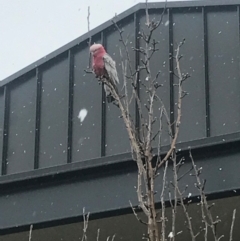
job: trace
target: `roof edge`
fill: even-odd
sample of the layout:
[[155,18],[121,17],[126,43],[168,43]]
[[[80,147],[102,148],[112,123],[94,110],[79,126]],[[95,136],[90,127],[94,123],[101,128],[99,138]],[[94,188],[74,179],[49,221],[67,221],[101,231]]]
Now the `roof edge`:
[[[106,156],[92,159],[55,166],[18,173],[6,175],[0,177],[0,188],[3,190],[5,186],[7,190],[9,185],[16,185],[16,183],[25,182],[29,182],[29,180],[49,179],[53,180],[53,178],[60,178],[60,180],[62,176],[74,173],[84,172],[85,174],[95,172],[95,170],[106,169],[110,170],[114,167],[127,165],[128,167],[130,163],[134,164],[131,153],[124,153],[111,156]],[[200,139],[186,142],[177,143],[177,148],[182,154],[188,152],[190,148],[194,153],[197,152],[204,153],[203,150],[211,150],[212,153],[215,149],[219,151],[219,148],[228,150],[232,148],[234,149],[239,147],[240,139],[240,132],[234,133]],[[161,155],[165,155],[169,149],[169,145],[161,147]],[[154,147],[153,153],[157,156],[158,149]]]

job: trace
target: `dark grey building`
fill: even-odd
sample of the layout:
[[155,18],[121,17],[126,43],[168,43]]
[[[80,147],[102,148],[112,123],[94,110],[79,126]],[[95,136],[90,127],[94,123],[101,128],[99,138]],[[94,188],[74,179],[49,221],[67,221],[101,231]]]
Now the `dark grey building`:
[[[109,235],[116,233],[116,240],[138,240],[146,230],[135,219],[129,205],[129,200],[137,206],[137,199],[135,190],[137,171],[135,163],[131,159],[129,142],[123,122],[119,117],[119,110],[111,104],[105,103],[104,92],[93,75],[84,73],[89,61],[88,38],[92,35],[92,42],[102,43],[117,63],[121,62],[119,50],[119,34],[110,20],[105,23],[20,71],[0,82],[0,153],[1,157],[0,196],[0,228],[1,240],[28,240],[29,225],[34,224],[33,240],[77,240],[81,234],[81,226],[83,207],[91,213],[89,228],[90,240],[96,238],[96,230],[100,228],[103,241]],[[190,94],[183,100],[183,114],[178,146],[183,154],[187,154],[188,147],[191,146],[196,163],[204,169],[204,177],[208,180],[206,188],[209,199],[216,199],[216,215],[222,216],[221,228],[227,237],[230,226],[232,211],[235,206],[239,211],[235,223],[236,227],[240,225],[240,201],[239,197],[240,179],[240,49],[240,0],[215,0],[217,1],[169,2],[161,26],[153,36],[160,41],[159,54],[154,56],[152,67],[155,72],[161,69],[161,79],[164,83],[161,94],[173,121],[176,114],[176,92],[173,87],[174,77],[172,73],[175,66],[168,54],[173,54],[177,43],[185,38],[186,42],[181,51],[184,57],[181,65],[183,72],[189,72],[191,77],[184,87]],[[145,14],[145,4],[138,4],[117,17],[118,25],[124,29],[124,37],[129,37],[129,49],[143,45],[138,36],[138,31],[144,28]],[[164,3],[149,3],[150,17],[159,18],[164,8]],[[137,66],[140,60],[135,51],[129,51],[133,66]],[[87,112],[84,122],[80,122],[78,115],[84,108]],[[167,150],[169,144],[167,136],[163,140],[163,150]],[[190,189],[193,199],[198,195],[194,188]],[[240,237],[239,228],[234,231],[235,237]],[[144,92],[140,89],[140,96],[144,101]],[[192,208],[194,215],[198,215],[193,204]],[[121,79],[121,67],[117,64],[120,75]]]

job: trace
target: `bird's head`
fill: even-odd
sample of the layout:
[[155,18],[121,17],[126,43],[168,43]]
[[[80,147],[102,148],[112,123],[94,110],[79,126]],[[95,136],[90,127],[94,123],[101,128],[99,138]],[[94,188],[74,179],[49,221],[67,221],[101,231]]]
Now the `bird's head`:
[[94,44],[90,47],[90,51],[93,56],[96,56],[100,54],[105,54],[106,52],[104,48],[101,44]]

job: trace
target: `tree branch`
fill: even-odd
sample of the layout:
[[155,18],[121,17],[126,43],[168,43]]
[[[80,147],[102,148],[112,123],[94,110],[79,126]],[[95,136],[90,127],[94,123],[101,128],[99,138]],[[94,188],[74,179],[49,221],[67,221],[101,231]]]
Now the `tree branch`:
[[176,144],[179,133],[180,125],[181,121],[182,109],[182,95],[183,91],[182,86],[183,81],[182,80],[181,68],[180,67],[179,56],[180,48],[184,42],[183,40],[178,46],[176,50],[176,57],[175,57],[178,74],[179,78],[178,83],[178,103],[177,116],[175,128],[175,134],[173,139],[169,150],[161,162],[159,163],[157,168],[160,168],[163,163],[169,159],[176,147]]
[[236,211],[236,209],[234,209],[232,219],[231,227],[230,232],[230,236],[229,241],[232,241],[233,240],[232,235],[233,237],[233,229],[235,221]]

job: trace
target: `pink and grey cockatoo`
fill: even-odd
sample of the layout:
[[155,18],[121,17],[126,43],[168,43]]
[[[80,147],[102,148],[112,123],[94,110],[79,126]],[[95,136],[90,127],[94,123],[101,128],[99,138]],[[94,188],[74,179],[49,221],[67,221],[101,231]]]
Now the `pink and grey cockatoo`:
[[[110,82],[117,91],[117,84],[119,84],[118,74],[117,73],[115,61],[108,55],[104,48],[101,44],[94,44],[90,47],[90,51],[92,55],[92,65],[93,71],[96,76],[96,77],[100,77],[104,79],[106,82]],[[105,85],[104,83],[104,88],[108,102],[109,103],[113,101],[115,100],[111,94],[109,86]]]

